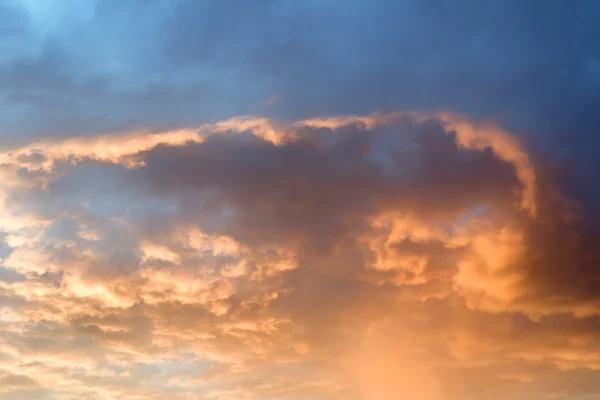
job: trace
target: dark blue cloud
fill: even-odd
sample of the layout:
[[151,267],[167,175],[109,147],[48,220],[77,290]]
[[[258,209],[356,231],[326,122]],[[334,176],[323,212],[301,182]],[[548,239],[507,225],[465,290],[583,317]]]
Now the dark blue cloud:
[[[600,124],[600,26],[600,7],[596,1],[498,2],[463,1],[401,2],[392,0],[372,1],[216,1],[182,0],[175,1],[99,0],[77,8],[50,12],[52,7],[33,9],[32,2],[3,0],[0,15],[0,43],[4,54],[0,59],[0,129],[4,143],[25,136],[64,135],[142,126],[158,127],[190,124],[254,111],[292,119],[313,114],[364,113],[379,109],[422,109],[443,108],[478,116],[496,116],[512,129],[527,133],[536,148],[571,166],[579,180],[572,188],[590,204],[600,203],[599,191],[584,183],[600,179],[594,153],[600,144],[597,128]],[[269,107],[256,105],[275,94],[279,100]]]

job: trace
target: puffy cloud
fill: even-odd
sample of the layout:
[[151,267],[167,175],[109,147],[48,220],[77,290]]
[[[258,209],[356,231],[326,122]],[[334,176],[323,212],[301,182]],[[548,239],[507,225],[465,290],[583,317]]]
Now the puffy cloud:
[[[355,1],[153,2],[98,0],[59,5],[52,1],[0,0],[0,398],[9,400],[224,399],[467,399],[592,400],[600,394],[598,251],[598,99],[599,6],[589,1],[535,3],[510,0],[499,3],[468,1],[450,7],[442,2]],[[413,111],[366,113],[399,108]]]
[[[587,226],[536,154],[514,135],[495,124],[446,113],[391,112],[360,116],[318,117],[289,122],[254,116],[238,117],[189,129],[50,139],[3,150],[0,154],[6,179],[2,184],[4,224],[0,286],[0,356],[4,360],[3,395],[64,399],[177,399],[338,398],[382,400],[406,396],[422,400],[520,398],[545,399],[567,393],[579,399],[600,390],[592,381],[600,367],[600,354],[597,343],[599,309],[593,227]],[[573,386],[573,371],[580,371],[581,387]]]

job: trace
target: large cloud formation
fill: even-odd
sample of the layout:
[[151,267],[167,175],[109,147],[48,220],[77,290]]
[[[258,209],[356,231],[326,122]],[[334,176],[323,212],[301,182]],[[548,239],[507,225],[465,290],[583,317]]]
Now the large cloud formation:
[[0,0],[0,398],[10,400],[191,400],[317,399],[362,400],[591,400],[600,395],[599,170],[600,6],[589,0],[525,2],[353,0],[157,1],[121,0]]
[[519,139],[496,124],[447,113],[426,116],[412,111],[283,121],[249,115],[178,131],[126,133],[40,141],[2,151],[2,205],[3,255],[0,279],[2,301],[0,335],[2,397],[8,399],[299,399],[518,399],[592,399],[600,390],[599,297],[597,234],[585,224],[576,202],[561,194],[552,174]]

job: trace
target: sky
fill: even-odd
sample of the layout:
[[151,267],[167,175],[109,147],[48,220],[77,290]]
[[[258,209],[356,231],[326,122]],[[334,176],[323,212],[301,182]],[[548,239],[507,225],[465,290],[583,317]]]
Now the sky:
[[0,400],[591,400],[600,398],[600,134],[600,4],[593,0],[553,1],[261,0],[0,0]]

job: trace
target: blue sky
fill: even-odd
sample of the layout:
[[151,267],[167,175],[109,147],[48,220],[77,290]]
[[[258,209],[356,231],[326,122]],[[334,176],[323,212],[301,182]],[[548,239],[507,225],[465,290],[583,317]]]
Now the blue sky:
[[[60,136],[125,129],[142,126],[152,128],[195,124],[241,114],[258,113],[290,119],[319,114],[364,113],[384,109],[447,109],[472,115],[497,117],[511,128],[533,136],[537,146],[576,163],[585,179],[596,179],[593,149],[598,145],[594,127],[598,124],[600,47],[597,38],[600,34],[597,24],[598,6],[594,1],[528,3],[509,1],[496,4],[467,1],[455,6],[442,1],[425,4],[414,2],[382,1],[377,3],[354,1],[293,2],[289,1],[227,2],[203,1],[84,1],[3,0],[2,64],[0,68],[2,115],[0,128],[3,144],[33,136],[56,135]],[[277,96],[275,104],[267,105],[263,100]]]

